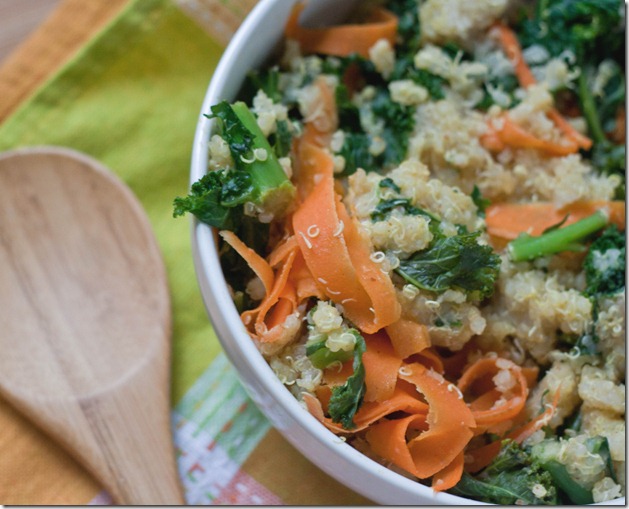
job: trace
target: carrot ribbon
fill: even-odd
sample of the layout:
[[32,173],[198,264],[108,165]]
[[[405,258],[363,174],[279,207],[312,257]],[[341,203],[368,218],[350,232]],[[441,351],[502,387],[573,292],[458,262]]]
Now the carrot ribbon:
[[[547,112],[548,117],[552,120],[565,137],[562,143],[553,142],[539,138],[526,131],[511,120],[507,114],[502,114],[498,122],[488,124],[488,131],[481,138],[481,143],[489,150],[497,152],[502,150],[507,146],[515,148],[531,148],[543,151],[551,155],[562,156],[577,152],[581,148],[589,151],[592,145],[592,140],[577,131],[554,107]],[[513,30],[501,22],[497,22],[494,26],[495,33],[508,58],[512,63],[519,83],[524,89],[536,83],[536,79],[524,59],[521,47],[516,35]]]
[[322,28],[307,28],[299,25],[299,16],[305,7],[304,3],[297,3],[292,11],[285,27],[285,34],[287,38],[297,40],[303,54],[322,54],[336,56],[347,56],[356,52],[365,58],[369,58],[369,50],[379,39],[386,39],[393,46],[396,40],[398,19],[394,14],[383,8],[375,8],[365,22],[361,24],[349,24],[333,26]]
[[559,223],[565,219],[564,226],[571,224],[591,215],[598,210],[605,209],[609,214],[611,223],[617,225],[620,230],[625,230],[625,201],[616,201],[592,200],[588,201],[578,201],[559,208],[548,202],[524,203],[496,203],[489,206],[486,211],[486,219],[487,231],[491,236],[509,240],[516,239],[522,232],[535,236],[541,235],[546,229]]

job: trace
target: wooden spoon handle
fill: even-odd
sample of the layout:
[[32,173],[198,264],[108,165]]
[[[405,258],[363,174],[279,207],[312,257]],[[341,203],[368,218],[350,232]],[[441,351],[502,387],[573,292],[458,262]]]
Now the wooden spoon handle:
[[124,391],[107,393],[78,401],[99,450],[84,459],[85,463],[103,483],[106,489],[116,502],[126,505],[181,505],[185,503],[179,483],[170,428],[168,397],[156,387],[151,387],[137,379],[131,384],[127,384]]
[[62,445],[93,474],[118,505],[185,505],[180,485],[176,464],[170,424],[169,396],[155,380],[166,376],[155,372],[156,364],[147,363],[120,383],[116,391],[109,390],[76,399],[43,400],[35,407],[29,399],[23,400],[14,393],[4,393],[5,397],[19,410],[40,426]]

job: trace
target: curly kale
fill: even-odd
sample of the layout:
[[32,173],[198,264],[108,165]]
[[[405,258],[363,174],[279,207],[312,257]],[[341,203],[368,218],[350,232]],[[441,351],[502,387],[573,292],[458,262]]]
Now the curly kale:
[[461,480],[449,493],[489,503],[504,505],[554,505],[559,503],[557,492],[551,474],[523,448],[513,441],[505,441],[500,453],[493,462],[474,478],[465,472]]
[[412,255],[409,259],[401,261],[396,271],[401,276],[409,283],[421,289],[441,293],[451,288],[460,289],[474,298],[480,299],[491,296],[494,291],[494,284],[498,275],[500,264],[500,259],[489,245],[482,245],[477,242],[480,232],[464,233],[450,237],[443,236],[432,241],[428,248]]
[[[482,299],[493,295],[495,282],[499,274],[500,258],[490,246],[478,243],[480,232],[467,232],[466,228],[458,225],[458,234],[451,236],[444,235],[441,228],[441,220],[434,214],[412,204],[410,199],[400,196],[388,196],[379,201],[371,213],[371,221],[382,221],[395,212],[416,216],[424,216],[428,222],[428,228],[433,237],[428,247],[413,254],[408,258],[401,261],[395,272],[411,284],[423,290],[441,293],[451,288],[462,290],[473,299]],[[389,189],[396,193],[400,193],[400,188],[389,178],[380,180],[379,187]],[[476,198],[482,207],[481,198],[477,194]]]
[[259,128],[253,114],[242,101],[231,105],[226,102],[222,102],[211,108],[213,117],[218,118],[221,129],[221,135],[228,145],[236,168],[216,170],[207,174],[191,186],[190,194],[186,197],[179,197],[174,200],[174,217],[190,212],[201,221],[220,229],[238,230],[243,217],[243,207],[245,203],[250,202],[264,213],[279,217],[283,214],[292,202],[295,190],[278,161],[275,151],[271,146]]
[[[592,491],[583,486],[571,476],[565,463],[560,460],[559,453],[563,447],[561,441],[555,438],[549,438],[538,443],[530,448],[531,457],[545,470],[549,473],[558,491],[568,502],[581,505],[594,503]],[[615,482],[616,478],[607,439],[602,436],[595,436],[587,439],[585,445],[590,455],[599,455],[605,467],[606,475],[611,477]]]
[[354,348],[353,372],[342,386],[332,388],[332,395],[329,402],[328,409],[331,419],[335,422],[341,423],[343,427],[348,430],[355,428],[354,417],[361,406],[363,401],[366,389],[365,382],[365,369],[362,361],[362,357],[366,350],[366,345],[364,339],[360,334],[355,333],[356,341]]
[[[625,64],[624,5],[622,0],[539,0],[534,16],[522,22],[519,34],[520,41],[523,47],[542,45],[553,58],[573,54],[565,60],[573,68],[576,82],[571,86],[575,91],[594,144],[589,156],[595,166],[603,173],[625,175],[625,151],[624,140],[611,141],[609,134],[615,130],[617,112],[625,102],[625,85],[624,70]],[[618,194],[625,194],[622,186]]]
[[613,295],[623,290],[625,286],[626,242],[624,232],[619,231],[616,226],[612,225],[605,229],[602,233],[592,244],[584,260],[583,266],[586,277],[586,286],[585,294],[592,298],[596,298]]

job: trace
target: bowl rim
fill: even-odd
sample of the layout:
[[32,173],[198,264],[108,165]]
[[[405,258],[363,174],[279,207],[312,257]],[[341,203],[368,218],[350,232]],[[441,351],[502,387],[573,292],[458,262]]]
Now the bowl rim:
[[[279,380],[246,331],[230,296],[217,253],[217,237],[214,229],[192,217],[190,228],[195,272],[206,310],[222,347],[249,395],[278,431],[311,462],[336,480],[365,497],[382,504],[471,505],[492,505],[443,492],[436,492],[430,487],[403,476],[373,460],[341,440],[310,414]],[[242,23],[225,50],[216,68],[206,91],[198,119],[193,142],[190,172],[190,186],[207,172],[208,144],[213,124],[204,114],[221,99],[234,100],[236,94],[227,90],[232,65],[246,49],[251,36],[259,32],[277,10],[286,14],[298,0],[260,0]],[[311,438],[323,450],[335,451],[311,457],[300,440]],[[372,480],[385,484],[392,490],[399,490],[393,497],[381,496],[381,490],[364,483]],[[341,478],[338,474],[348,468],[355,468],[356,477]],[[331,465],[329,454],[334,454],[341,466]],[[310,4],[325,3],[331,4],[334,0],[310,0]],[[607,503],[624,503],[624,497]],[[276,42],[281,39],[281,33],[277,32]]]

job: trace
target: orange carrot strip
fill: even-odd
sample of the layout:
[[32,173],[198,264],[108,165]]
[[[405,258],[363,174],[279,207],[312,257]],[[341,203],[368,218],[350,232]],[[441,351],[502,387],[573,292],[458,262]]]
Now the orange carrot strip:
[[493,237],[511,240],[516,238],[522,233],[527,233],[534,236],[540,235],[548,228],[559,223],[568,216],[563,226],[566,226],[591,215],[598,210],[604,209],[610,214],[610,222],[618,226],[620,230],[625,230],[625,209],[626,205],[624,201],[592,201],[580,201],[558,208],[548,202],[526,203],[496,203],[489,206],[486,211],[486,218],[487,232]]
[[[516,386],[505,394],[494,388],[484,393],[471,404],[472,411],[478,428],[489,427],[512,419],[518,415],[524,407],[528,393],[528,385],[520,367],[508,360],[499,358],[485,358],[479,359],[465,370],[458,383],[459,390],[464,394],[471,388],[476,381],[496,375],[502,369],[507,369],[517,380]],[[496,404],[502,400],[501,404]]]
[[471,430],[476,424],[472,413],[460,396],[456,387],[448,382],[439,374],[429,370],[420,364],[405,365],[400,371],[400,378],[415,385],[427,401],[429,408],[427,419],[429,426],[428,430],[423,432],[409,442],[408,447],[415,463],[415,474],[421,478],[430,477],[448,466],[465,447],[473,435]]
[[[325,294],[330,300],[343,306],[347,317],[363,332],[373,333],[397,320],[401,311],[392,282],[369,257],[371,253],[367,239],[361,236],[354,219],[350,218],[334,189],[334,177],[329,168],[330,156],[323,150],[311,144],[303,144],[303,148],[311,158],[313,176],[298,184],[298,191],[305,199],[293,215],[293,226],[297,240],[307,266]],[[304,187],[312,187],[305,193]]]
[[305,5],[299,2],[292,10],[285,28],[285,37],[299,41],[302,54],[322,54],[338,56],[347,56],[353,53],[357,53],[366,58],[369,58],[369,49],[380,39],[386,39],[393,45],[395,44],[397,29],[397,17],[386,9],[376,8],[364,24],[352,24],[340,25],[322,28],[307,28],[299,25],[299,17]]
[[[520,44],[514,31],[503,23],[497,22],[494,26],[497,31],[499,41],[507,56],[514,66],[516,76],[521,86],[526,88],[536,83],[536,79],[524,59]],[[569,153],[576,152],[579,147],[589,151],[592,145],[592,140],[578,132],[556,109],[552,108],[548,113],[549,117],[555,124],[572,142],[569,146],[574,146],[578,148]],[[561,145],[554,144],[546,145],[545,143],[532,148],[537,148],[547,151],[556,155],[563,155],[560,150],[554,153]]]
[[471,473],[478,472],[490,464],[499,453],[502,446],[502,438],[483,446],[467,451],[467,455],[469,459],[465,464],[464,470]]
[[363,364],[365,369],[365,380],[366,390],[364,398],[364,402],[375,401],[381,402],[391,398],[395,390],[398,377],[398,371],[402,363],[402,359],[397,356],[386,335],[380,333],[372,335],[365,335],[366,350],[362,357]]
[[418,361],[429,369],[431,369],[443,375],[445,373],[445,369],[443,359],[431,348],[427,348],[420,351],[417,355]]
[[539,368],[536,366],[527,366],[521,368],[523,376],[526,380],[529,389],[534,388],[537,383],[537,379],[539,372]]
[[500,152],[506,148],[507,146],[500,136],[495,128],[489,123],[488,123],[486,132],[480,137],[480,141],[481,145],[489,151],[495,153]]
[[277,266],[281,262],[285,260],[290,253],[299,249],[298,245],[297,240],[294,235],[293,235],[283,240],[285,241],[279,243],[268,256],[268,261],[269,265],[273,268]]
[[[342,234],[345,241],[352,264],[356,269],[362,286],[370,298],[371,304],[367,310],[368,318],[373,324],[369,323],[369,328],[363,328],[364,332],[371,333],[399,321],[401,313],[401,306],[397,298],[394,286],[389,276],[383,272],[378,264],[371,259],[371,252],[369,240],[360,233],[357,220],[349,216],[338,195],[336,195],[336,207],[338,216],[344,227]],[[422,337],[426,340],[426,334]]]
[[547,425],[554,415],[556,411],[560,395],[560,388],[555,393],[552,402],[545,405],[545,410],[539,415],[537,417],[515,431],[509,434],[509,438],[513,438],[517,443],[521,443],[543,427],[543,426]]
[[310,193],[314,184],[320,177],[319,175],[333,175],[334,169],[334,163],[329,154],[320,149],[328,145],[330,137],[337,127],[338,123],[338,115],[334,90],[323,77],[318,77],[313,84],[319,89],[319,103],[318,107],[319,115],[305,122],[303,135],[294,143],[294,149],[297,153],[294,178],[300,200],[303,201]]
[[591,139],[578,132],[554,107],[546,113],[548,116],[563,133],[580,147],[586,150],[590,149],[593,143]]
[[415,459],[408,448],[406,436],[409,430],[424,430],[428,427],[425,415],[411,415],[397,419],[383,419],[372,426],[367,432],[365,437],[373,452],[415,476],[420,477],[419,472],[417,471]]
[[295,175],[295,182],[299,199],[303,202],[310,195],[316,182],[323,177],[333,177],[334,163],[331,156],[316,145],[304,139],[298,142],[297,147],[297,161]]
[[301,251],[299,251],[293,263],[293,266],[289,277],[295,286],[298,301],[302,302],[306,299],[312,297],[322,300],[326,298],[324,293],[314,279],[306,264]]
[[340,368],[338,365],[333,365],[327,368],[323,372],[323,383],[331,387],[339,386],[344,384],[349,376],[353,374],[353,363],[351,359],[341,364]]
[[[347,317],[359,328],[367,332],[376,332],[373,315],[369,310],[371,303],[369,296],[360,283],[359,277],[350,257],[344,238],[338,233],[341,227],[336,211],[333,176],[323,174],[321,180],[313,187],[312,191],[293,215],[293,224],[301,252],[308,268],[326,296],[334,302],[343,305]],[[315,238],[307,234],[309,232],[317,231]]]
[[403,412],[418,416],[425,420],[428,409],[427,405],[401,388],[397,387],[392,397],[381,402],[373,401],[364,403],[354,417],[354,422],[356,427],[351,430],[347,430],[327,417],[326,418],[323,409],[322,402],[313,396],[304,393],[303,398],[310,413],[329,429],[335,433],[355,433],[367,429],[382,418],[395,412]]
[[402,359],[409,357],[411,355],[421,352],[430,346],[430,339],[427,327],[412,320],[401,318],[386,327],[386,331],[389,337],[397,355]]
[[433,476],[432,487],[436,492],[444,491],[453,487],[458,483],[462,476],[464,467],[464,451],[461,451],[454,459],[453,461],[442,470]]
[[457,380],[461,375],[468,362],[468,358],[471,352],[478,349],[474,340],[470,340],[461,349],[444,357],[440,357],[444,368],[442,372],[450,379]]
[[287,281],[284,287],[278,297],[277,303],[273,307],[267,315],[266,324],[267,328],[270,330],[276,326],[285,323],[286,319],[289,315],[293,314],[297,306],[297,300],[295,290],[290,281]]
[[[511,439],[520,444],[538,430],[548,423],[555,413],[559,398],[559,391],[556,391],[552,404],[547,405],[544,412],[524,425],[518,428],[507,435],[504,439]],[[502,440],[497,440],[484,446],[468,451],[470,461],[465,463],[465,470],[472,473],[478,472],[490,464],[499,453],[502,445]]]
[[[281,268],[276,278],[271,292],[265,296],[257,310],[257,314],[255,322],[255,330],[261,342],[275,342],[284,332],[282,325],[287,317],[294,312],[295,305],[289,306],[285,305],[281,307],[282,314],[275,314],[272,320],[272,324],[267,323],[266,318],[271,308],[277,304],[281,296],[285,294],[286,287],[288,284],[288,278],[296,253],[294,250],[288,256]],[[291,297],[286,299],[292,304],[296,301],[296,297]],[[294,291],[291,284],[289,289]],[[275,325],[281,325],[277,328]]]
[[507,26],[498,21],[494,26],[497,32],[499,41],[505,52],[508,58],[514,67],[516,76],[521,86],[526,87],[536,83],[536,80],[523,57],[520,44],[515,33]]
[[407,392],[400,388],[396,388],[392,396],[388,399],[381,402],[365,402],[355,416],[355,421],[357,428],[353,431],[359,431],[366,428],[378,420],[385,416],[395,412],[404,412],[416,415],[426,415],[429,407],[415,396],[411,396]]
[[529,148],[541,150],[556,156],[563,156],[578,152],[578,146],[576,142],[569,138],[565,143],[557,143],[542,139],[535,136],[526,131],[512,120],[507,114],[501,116],[502,122],[502,126],[496,130],[496,134],[505,145],[515,148]]
[[227,230],[223,230],[218,233],[248,264],[254,272],[261,280],[267,294],[270,292],[274,281],[274,274],[272,269],[265,259],[258,255],[255,251],[244,244],[233,232]]

